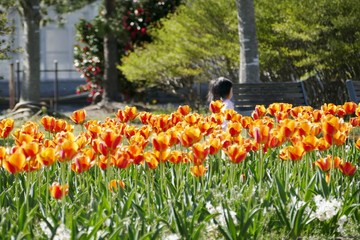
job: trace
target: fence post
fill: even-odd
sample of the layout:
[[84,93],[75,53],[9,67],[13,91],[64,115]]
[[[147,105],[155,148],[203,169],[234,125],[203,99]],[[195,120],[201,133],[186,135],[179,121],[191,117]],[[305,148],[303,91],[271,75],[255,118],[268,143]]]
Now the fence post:
[[17,102],[20,102],[20,87],[21,89],[20,84],[20,64],[19,60],[16,60],[16,65],[17,81],[16,87],[17,91],[17,95],[16,96]]
[[54,112],[57,112],[58,104],[58,61],[56,60],[54,60],[55,75],[54,84]]
[[9,108],[12,109],[14,108],[15,104],[15,96],[14,79],[14,64],[12,63],[10,64],[10,68],[9,85]]

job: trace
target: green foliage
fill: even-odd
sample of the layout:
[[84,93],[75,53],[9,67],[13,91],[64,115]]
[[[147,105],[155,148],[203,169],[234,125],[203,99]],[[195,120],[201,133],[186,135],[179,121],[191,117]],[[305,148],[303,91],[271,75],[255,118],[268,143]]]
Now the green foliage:
[[300,5],[298,1],[291,0],[283,1],[279,4],[278,2],[270,0],[257,0],[256,3],[258,31],[258,35],[260,44],[260,52],[262,67],[262,71],[269,75],[273,79],[277,79],[302,78],[306,79],[310,76],[316,76],[328,81],[339,80],[344,80],[350,78],[359,79],[360,75],[360,70],[358,62],[360,46],[359,42],[360,30],[358,23],[360,19],[360,7],[357,1],[352,0],[348,1],[339,0],[301,1]]
[[[179,4],[180,0],[155,1],[145,0],[147,1],[117,0],[116,17],[107,24],[101,10],[99,15],[92,21],[81,20],[77,27],[77,38],[80,44],[75,46],[74,54],[75,60],[75,66],[84,76],[86,80],[86,84],[78,87],[78,92],[86,91],[90,91],[90,97],[95,95],[99,92],[103,92],[103,80],[104,64],[103,45],[104,33],[107,28],[111,28],[112,32],[116,35],[118,47],[118,55],[121,57],[133,50],[134,46],[141,46],[145,42],[150,42],[151,38],[147,32],[150,25],[154,25],[161,18],[165,16],[175,8]],[[121,93],[125,96],[125,100],[132,94],[138,84],[131,83],[120,73],[120,87]]]
[[133,81],[138,80],[142,80],[148,83],[153,83],[165,85],[172,84],[196,76],[198,80],[206,80],[210,77],[221,75],[232,76],[237,71],[239,50],[238,42],[233,40],[238,39],[237,24],[232,20],[236,18],[235,5],[235,1],[228,2],[211,0],[212,1],[198,0],[194,1],[187,1],[177,9],[176,13],[172,14],[168,19],[161,21],[163,27],[160,29],[152,29],[150,33],[154,40],[152,43],[148,44],[141,48],[136,48],[134,52],[122,59],[123,63],[120,68],[128,79]]
[[7,24],[7,21],[6,14],[2,14],[0,11],[0,60],[8,58],[8,53],[11,52],[10,46],[9,45],[9,41],[6,41],[4,38],[10,34],[12,30]]

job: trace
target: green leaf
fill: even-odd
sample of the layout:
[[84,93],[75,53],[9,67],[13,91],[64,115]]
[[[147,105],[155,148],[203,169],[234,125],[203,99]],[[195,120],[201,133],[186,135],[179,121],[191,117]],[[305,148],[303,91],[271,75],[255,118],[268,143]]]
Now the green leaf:
[[278,177],[276,176],[275,178],[277,186],[277,188],[280,198],[282,202],[282,204],[286,204],[287,200],[287,196],[283,185]]

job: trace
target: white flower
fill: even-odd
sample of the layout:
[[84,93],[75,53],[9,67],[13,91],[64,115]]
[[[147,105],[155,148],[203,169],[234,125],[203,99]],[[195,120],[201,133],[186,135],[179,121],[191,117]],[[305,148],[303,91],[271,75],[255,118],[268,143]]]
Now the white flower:
[[324,199],[319,195],[318,195],[314,197],[314,201],[316,205],[316,210],[313,214],[313,216],[321,221],[325,221],[330,219],[336,215],[340,209],[342,202],[335,199],[332,199],[328,200]]
[[182,238],[180,236],[174,233],[175,234],[171,234],[164,237],[163,240],[179,240]]
[[66,228],[66,227],[63,223],[61,224],[60,224],[56,231],[56,233],[53,239],[56,240],[67,240],[71,238],[70,235],[70,230]]
[[39,223],[40,227],[47,237],[50,239],[52,235],[52,233],[50,229],[45,221],[42,221]]

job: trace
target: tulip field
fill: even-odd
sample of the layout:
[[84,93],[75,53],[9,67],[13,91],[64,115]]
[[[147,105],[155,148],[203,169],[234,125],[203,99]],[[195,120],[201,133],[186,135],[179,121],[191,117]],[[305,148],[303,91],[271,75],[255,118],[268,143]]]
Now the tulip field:
[[82,109],[73,112],[69,120],[46,116],[16,124],[13,119],[5,118],[0,121],[0,239],[192,239],[335,239],[360,239],[360,175],[358,169],[360,161],[360,105],[349,101],[342,105],[324,104],[318,109],[307,106],[294,106],[284,103],[274,103],[267,107],[258,105],[250,116],[244,116],[233,110],[222,111],[222,101],[215,101],[210,104],[208,113],[195,113],[188,105],[180,106],[171,113],[151,113],[128,106],[103,120],[87,119],[86,110]]

